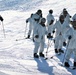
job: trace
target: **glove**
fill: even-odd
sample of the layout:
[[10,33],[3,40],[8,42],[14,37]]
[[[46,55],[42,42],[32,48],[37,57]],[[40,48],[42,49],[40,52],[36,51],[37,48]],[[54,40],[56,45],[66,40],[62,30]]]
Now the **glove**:
[[0,20],[3,21],[4,20],[0,15]]
[[52,37],[50,32],[47,36],[47,38],[53,38],[53,35]]
[[66,42],[63,42],[63,46],[66,46]]
[[68,38],[70,40],[72,38],[71,34]]
[[48,39],[49,37],[49,39],[54,37],[52,36],[47,36]]
[[72,17],[71,15],[70,18]]
[[55,31],[52,32],[55,33]]
[[37,35],[35,35],[35,38],[39,38],[39,36]]
[[51,20],[50,24],[49,25],[53,24],[54,20]]
[[50,38],[53,38],[53,36],[50,36]]
[[39,19],[33,19],[37,22],[39,22]]
[[26,20],[26,23],[28,23],[28,20]]

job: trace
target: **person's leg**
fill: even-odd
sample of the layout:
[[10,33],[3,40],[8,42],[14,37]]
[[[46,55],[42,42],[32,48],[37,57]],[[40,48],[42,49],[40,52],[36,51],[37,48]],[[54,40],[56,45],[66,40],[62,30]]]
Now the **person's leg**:
[[73,66],[76,67],[76,49],[74,49],[74,61]]
[[44,40],[41,40],[40,47],[39,55],[42,57],[44,57],[43,50],[44,52]]
[[64,57],[65,61],[64,65],[67,67],[71,66],[69,65],[69,61],[70,57],[73,52],[73,50],[72,49],[68,49],[66,53],[66,56]]
[[58,49],[60,53],[64,53],[63,49],[62,51],[63,43],[63,37],[61,37],[59,41],[59,44]]
[[40,43],[39,42],[35,42],[34,54],[34,57],[38,58],[39,57],[37,53],[38,53],[38,51]]
[[59,37],[55,38],[55,47],[54,45],[55,49],[55,53],[58,53],[58,49],[59,43],[59,38],[57,38]]

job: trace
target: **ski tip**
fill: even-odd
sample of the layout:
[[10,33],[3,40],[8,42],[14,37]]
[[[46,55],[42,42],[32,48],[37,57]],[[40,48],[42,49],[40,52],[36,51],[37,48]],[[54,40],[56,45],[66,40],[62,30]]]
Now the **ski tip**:
[[16,41],[18,41],[17,38]]
[[75,70],[76,68],[74,67],[71,69]]
[[53,57],[54,56],[50,57],[53,58]]
[[45,58],[46,61],[48,58]]

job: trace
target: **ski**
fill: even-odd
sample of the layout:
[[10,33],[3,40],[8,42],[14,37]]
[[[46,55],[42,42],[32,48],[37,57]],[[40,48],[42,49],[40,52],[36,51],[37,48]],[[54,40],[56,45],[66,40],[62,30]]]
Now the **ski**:
[[33,40],[30,38],[22,38],[20,39],[16,39],[16,41],[25,40],[25,39],[29,39]]
[[73,70],[76,69],[76,67],[72,67]]
[[61,54],[61,53],[57,54],[56,54],[50,57],[51,58],[46,57],[45,60],[49,59],[53,59],[53,57],[58,56],[62,55]]
[[27,38],[22,38],[20,39],[16,39],[16,41],[25,40]]
[[68,69],[75,70],[76,68],[76,67],[72,66],[68,67],[64,66],[64,64],[60,63],[59,65],[63,67]]

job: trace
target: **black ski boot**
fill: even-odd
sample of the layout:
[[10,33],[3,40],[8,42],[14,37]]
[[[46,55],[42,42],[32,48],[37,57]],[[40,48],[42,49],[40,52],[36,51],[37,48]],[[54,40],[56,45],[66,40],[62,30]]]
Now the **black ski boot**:
[[64,53],[64,51],[60,49],[59,50],[60,53]]
[[41,51],[41,53],[39,53],[40,57],[44,57],[44,55]]
[[58,53],[58,51],[59,50],[55,49],[55,53]]
[[28,35],[26,39],[29,39],[30,37],[30,35]]
[[65,62],[64,65],[66,67],[70,67],[69,63],[67,62]]
[[63,46],[66,46],[66,42],[63,42]]
[[40,57],[36,54],[38,53],[34,53],[34,58],[38,58]]
[[76,63],[75,61],[73,66],[76,67]]

